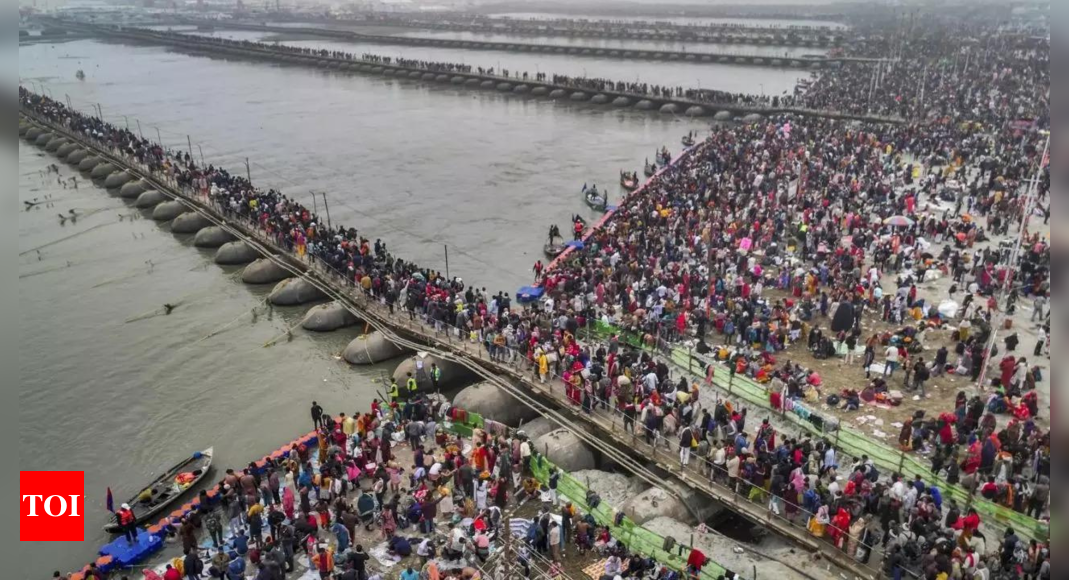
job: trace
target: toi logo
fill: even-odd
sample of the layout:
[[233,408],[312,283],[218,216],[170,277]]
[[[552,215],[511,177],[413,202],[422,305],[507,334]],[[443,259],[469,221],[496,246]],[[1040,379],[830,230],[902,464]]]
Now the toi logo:
[[20,471],[20,541],[84,541],[84,471]]

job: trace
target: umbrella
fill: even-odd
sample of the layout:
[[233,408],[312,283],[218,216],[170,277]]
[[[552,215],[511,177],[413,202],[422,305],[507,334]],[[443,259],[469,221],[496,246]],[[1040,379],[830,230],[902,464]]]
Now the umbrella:
[[887,225],[896,226],[908,227],[913,225],[914,221],[907,217],[899,215],[900,216],[892,216],[884,219],[883,223]]

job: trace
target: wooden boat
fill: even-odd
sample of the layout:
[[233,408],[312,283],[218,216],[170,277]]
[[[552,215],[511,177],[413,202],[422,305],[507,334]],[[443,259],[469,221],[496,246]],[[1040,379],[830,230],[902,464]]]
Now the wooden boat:
[[631,173],[625,172],[621,172],[620,177],[620,182],[621,186],[630,191],[635,189],[638,187],[639,183],[636,175]]
[[670,163],[671,159],[671,155],[665,146],[657,155],[657,161],[659,161],[662,166]]
[[656,173],[657,169],[656,163],[652,163],[652,164],[647,161],[644,168],[644,174],[648,177],[652,176]]
[[681,142],[684,147],[689,147],[694,145],[695,141],[693,134],[689,133],[681,138]]
[[603,211],[607,211],[607,197],[598,190],[589,190],[584,194],[584,198],[588,206],[596,210]]
[[[134,512],[136,524],[140,525],[151,520],[157,515],[205,478],[211,465],[213,456],[213,448],[197,452],[170,468],[146,486],[133,497],[125,501]],[[115,520],[104,526],[105,531],[112,533],[121,533],[122,529]]]
[[566,247],[565,243],[561,239],[560,241],[548,242],[544,245],[543,250],[547,257],[555,257],[561,254]]
[[85,73],[80,68],[75,74],[76,78],[79,80],[84,80],[85,76]]

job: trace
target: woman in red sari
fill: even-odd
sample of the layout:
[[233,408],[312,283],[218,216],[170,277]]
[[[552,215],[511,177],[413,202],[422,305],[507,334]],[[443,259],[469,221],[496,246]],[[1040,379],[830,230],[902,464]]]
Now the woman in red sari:
[[851,519],[849,512],[842,508],[840,508],[827,530],[829,538],[837,548],[841,549],[845,546],[847,538],[847,533],[850,527]]
[[978,439],[971,443],[968,448],[966,458],[962,466],[962,470],[967,474],[974,474],[979,469],[981,461],[981,445]]

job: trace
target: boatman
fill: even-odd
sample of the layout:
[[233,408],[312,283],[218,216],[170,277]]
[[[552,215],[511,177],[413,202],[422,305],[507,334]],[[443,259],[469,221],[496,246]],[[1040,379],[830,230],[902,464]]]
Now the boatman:
[[317,430],[322,426],[323,408],[315,401],[313,401],[311,409],[311,414],[314,424],[314,428]]
[[128,503],[123,503],[120,509],[116,514],[117,522],[121,528],[125,538],[130,545],[134,544],[137,540],[136,518]]

